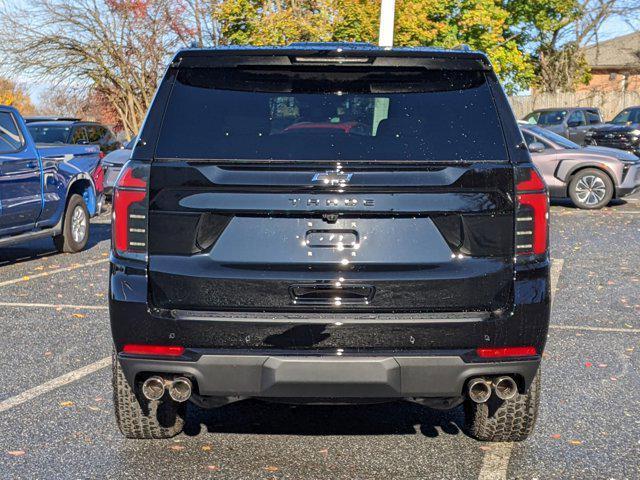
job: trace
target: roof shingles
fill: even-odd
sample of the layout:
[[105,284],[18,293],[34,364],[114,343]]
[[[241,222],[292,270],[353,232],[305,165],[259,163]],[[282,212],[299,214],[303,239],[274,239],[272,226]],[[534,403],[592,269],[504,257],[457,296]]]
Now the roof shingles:
[[585,49],[585,57],[592,70],[603,69],[636,69],[640,70],[640,32],[635,32],[630,34],[625,35],[601,42],[595,44]]

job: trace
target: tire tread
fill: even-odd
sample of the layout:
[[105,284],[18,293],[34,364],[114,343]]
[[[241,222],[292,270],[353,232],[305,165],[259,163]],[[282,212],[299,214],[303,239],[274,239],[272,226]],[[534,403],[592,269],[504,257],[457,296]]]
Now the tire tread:
[[492,396],[489,402],[478,404],[467,399],[465,403],[467,430],[471,436],[481,441],[502,442],[519,442],[527,439],[533,430],[538,415],[541,385],[539,368],[527,393],[518,395],[510,400],[502,401]]
[[[174,437],[183,431],[184,419],[172,401],[163,402],[159,401],[145,402],[149,408],[143,408],[138,398],[126,379],[114,349],[112,356],[113,384],[113,397],[116,421],[120,430],[125,437],[133,439],[164,439]],[[160,415],[165,421],[161,423],[159,419]],[[173,407],[168,409],[164,407]]]

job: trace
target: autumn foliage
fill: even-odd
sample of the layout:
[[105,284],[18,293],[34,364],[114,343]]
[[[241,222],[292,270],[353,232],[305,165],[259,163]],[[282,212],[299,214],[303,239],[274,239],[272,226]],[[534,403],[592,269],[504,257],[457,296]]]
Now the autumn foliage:
[[[212,46],[235,44],[280,45],[303,41],[348,41],[377,43],[380,8],[380,0],[73,0],[23,0],[7,10],[0,9],[0,26],[4,32],[14,32],[3,38],[0,48],[11,71],[32,76],[38,83],[65,84],[81,89],[105,118],[111,118],[130,136],[138,130],[168,61],[177,49],[193,44]],[[509,92],[536,86],[544,90],[571,89],[589,74],[580,51],[606,19],[640,9],[639,0],[396,0],[395,44],[399,46],[428,46],[449,48],[464,44],[487,53],[496,71]],[[25,102],[24,93],[11,88],[0,95],[13,95],[7,102]]]
[[22,114],[27,115],[34,113],[34,107],[28,94],[25,89],[19,86],[14,82],[0,77],[0,105],[8,105],[17,108]]

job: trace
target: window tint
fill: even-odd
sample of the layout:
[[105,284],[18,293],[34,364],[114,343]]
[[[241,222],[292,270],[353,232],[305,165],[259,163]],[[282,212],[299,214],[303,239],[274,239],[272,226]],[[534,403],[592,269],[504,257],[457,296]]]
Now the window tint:
[[497,113],[483,72],[428,71],[420,70],[398,71],[353,68],[333,71],[325,69],[316,71],[308,68],[297,70],[258,70],[187,68],[180,71],[167,107],[156,152],[159,157],[176,158],[318,160],[508,160]]
[[100,142],[106,131],[107,130],[102,127],[94,125],[89,125],[84,127],[86,131],[87,135],[87,141],[92,144],[96,144]]
[[[564,148],[571,149],[576,149],[580,148],[580,146],[564,137],[551,131],[544,128],[536,127],[530,127],[534,132],[537,135]],[[552,147],[544,142],[548,148]]]
[[617,124],[640,123],[640,109],[629,109],[621,111],[618,115],[616,115],[612,121],[612,123]]
[[525,131],[523,131],[523,136],[527,145],[528,146],[537,141],[536,140],[534,136],[529,133]]
[[526,121],[531,124],[546,125],[558,125],[562,123],[567,114],[567,110],[555,110],[553,111],[536,111],[531,113],[525,117]]
[[579,125],[580,126],[586,125],[586,119],[583,111],[579,110],[575,110],[577,111],[572,112],[567,121],[567,124],[570,125],[575,126],[575,124]]
[[12,115],[8,112],[0,112],[0,153],[9,153],[17,151],[23,146],[24,142],[23,138]]
[[76,127],[73,132],[72,136],[69,143],[76,144],[78,144],[87,143],[87,139],[85,127]]
[[586,114],[588,123],[591,125],[601,123],[601,119],[599,114],[597,113],[599,112],[591,111],[587,111]]
[[36,143],[67,143],[70,131],[70,127],[59,126],[39,125],[38,126],[30,124],[27,127],[31,135]]

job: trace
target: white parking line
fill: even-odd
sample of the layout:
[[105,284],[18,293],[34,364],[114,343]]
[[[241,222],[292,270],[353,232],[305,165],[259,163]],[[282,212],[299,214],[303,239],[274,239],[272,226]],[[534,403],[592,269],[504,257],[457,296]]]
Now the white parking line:
[[110,260],[107,258],[98,260],[84,263],[85,264],[75,264],[71,266],[48,271],[32,275],[26,275],[22,277],[4,281],[0,281],[0,287],[6,286],[28,281],[39,278],[45,277],[59,273],[66,272],[78,269],[96,265],[108,262]]
[[598,332],[621,333],[640,333],[640,329],[634,328],[627,328],[605,327],[582,326],[578,325],[550,325],[550,329],[563,330],[570,330],[589,331]]
[[[478,480],[506,480],[510,458],[514,447],[514,442],[507,442],[503,443],[495,443],[490,446],[490,450],[485,452],[480,470],[478,476]],[[564,263],[564,259],[552,259],[550,271],[550,277],[551,299],[552,305],[555,298],[560,276]]]
[[514,445],[512,442],[506,442],[504,443],[495,443],[490,446],[490,450],[486,451],[478,478],[478,480],[502,480],[507,478],[507,471],[510,458]]
[[108,310],[109,307],[105,305],[81,305],[59,304],[26,303],[20,303],[0,302],[0,307],[5,307],[28,308],[28,307],[39,308],[69,309],[88,310]]
[[564,259],[552,259],[550,271],[550,277],[551,299],[552,305],[555,298],[558,286],[559,278],[564,265]]
[[0,413],[8,410],[60,387],[71,383],[108,366],[111,364],[111,357],[105,357],[105,358],[60,376],[24,392],[0,402]]

